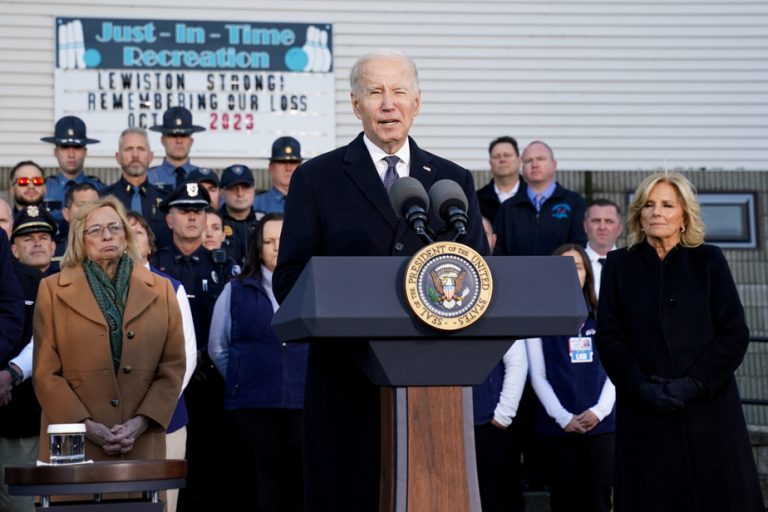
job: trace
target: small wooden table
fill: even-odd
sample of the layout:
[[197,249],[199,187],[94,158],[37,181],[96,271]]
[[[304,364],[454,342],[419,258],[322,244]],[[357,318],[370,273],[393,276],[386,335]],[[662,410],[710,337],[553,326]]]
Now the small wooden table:
[[[60,508],[69,512],[158,512],[162,510],[163,504],[159,495],[160,491],[184,487],[187,468],[185,460],[153,460],[149,461],[105,461],[86,464],[6,467],[5,479],[10,495],[41,496],[40,510],[52,508]],[[63,502],[51,505],[49,497],[59,495],[82,495],[94,494],[94,501],[86,503]],[[101,494],[139,492],[144,493],[144,500],[125,500],[101,501]]]

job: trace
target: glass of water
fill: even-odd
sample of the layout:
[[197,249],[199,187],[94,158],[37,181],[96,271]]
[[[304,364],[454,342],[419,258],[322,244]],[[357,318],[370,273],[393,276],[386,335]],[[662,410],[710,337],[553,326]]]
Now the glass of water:
[[81,423],[75,424],[52,424],[48,426],[48,432],[50,444],[50,463],[55,465],[60,464],[64,464],[81,463],[85,461],[85,435],[86,429],[85,424]]

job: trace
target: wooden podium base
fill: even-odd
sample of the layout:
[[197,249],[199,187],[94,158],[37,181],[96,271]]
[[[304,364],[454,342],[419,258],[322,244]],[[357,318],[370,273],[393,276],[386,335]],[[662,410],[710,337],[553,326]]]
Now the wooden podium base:
[[382,454],[379,512],[481,512],[474,449],[474,432],[471,387],[448,386],[430,387],[413,386],[409,387],[385,387],[381,389],[382,416]]

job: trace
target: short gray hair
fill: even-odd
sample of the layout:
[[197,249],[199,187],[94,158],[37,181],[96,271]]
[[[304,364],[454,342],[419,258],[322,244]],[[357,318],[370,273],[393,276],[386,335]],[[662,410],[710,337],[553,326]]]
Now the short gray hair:
[[418,74],[417,68],[414,60],[408,55],[402,51],[391,49],[379,49],[363,55],[357,60],[351,69],[350,74],[350,89],[352,95],[357,95],[358,91],[360,75],[360,67],[370,61],[380,59],[400,59],[406,61],[411,66],[414,82],[414,86],[417,92],[420,90]]
[[147,149],[151,150],[149,137],[147,132],[144,128],[138,127],[131,127],[122,131],[119,137],[118,144],[118,148],[122,150],[123,140],[126,135],[132,134],[136,134],[142,136],[146,140],[147,144]]

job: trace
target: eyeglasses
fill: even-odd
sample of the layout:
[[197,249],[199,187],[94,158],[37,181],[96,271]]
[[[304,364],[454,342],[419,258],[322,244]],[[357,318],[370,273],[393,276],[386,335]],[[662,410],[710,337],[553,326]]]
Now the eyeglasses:
[[96,225],[89,227],[84,230],[85,235],[92,238],[96,238],[102,236],[105,230],[108,230],[110,234],[114,236],[124,232],[124,228],[121,224],[113,223],[105,226]]
[[45,179],[42,177],[35,177],[31,178],[27,177],[20,177],[16,179],[16,185],[22,187],[27,187],[30,183],[37,187],[43,186],[45,183]]

